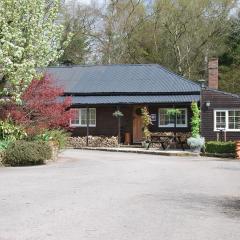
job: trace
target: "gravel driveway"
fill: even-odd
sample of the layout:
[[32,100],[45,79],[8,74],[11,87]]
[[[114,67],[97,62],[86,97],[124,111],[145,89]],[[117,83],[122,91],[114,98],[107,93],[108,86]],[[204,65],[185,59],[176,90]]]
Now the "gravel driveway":
[[240,240],[240,162],[234,161],[215,161],[215,159],[156,156],[136,154],[103,152],[82,150],[68,150],[62,153],[59,161],[44,166],[13,168],[0,168],[0,240],[155,240]]

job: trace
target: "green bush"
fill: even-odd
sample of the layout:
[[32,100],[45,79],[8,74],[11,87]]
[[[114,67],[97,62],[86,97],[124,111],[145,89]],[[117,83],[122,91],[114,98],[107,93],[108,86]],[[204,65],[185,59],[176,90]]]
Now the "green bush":
[[43,164],[45,160],[47,160],[51,158],[52,152],[50,147],[46,142],[34,141],[30,142],[21,140],[9,144],[5,152],[4,160],[4,164],[7,164],[13,166],[21,166],[34,165]]
[[64,148],[65,147],[67,143],[68,137],[70,137],[70,133],[69,133],[62,129],[54,129],[52,130],[48,130],[44,133],[35,137],[35,140],[46,141],[46,142],[51,141],[53,141],[57,143],[60,149]]
[[209,153],[233,153],[234,155],[235,151],[235,146],[236,146],[235,142],[230,141],[226,142],[212,141],[210,141],[206,143],[206,152]]
[[0,140],[0,151],[2,151],[6,150],[8,146],[11,142],[12,141]]
[[20,140],[26,137],[27,135],[22,126],[13,125],[15,124],[9,119],[8,119],[4,121],[0,121],[0,139],[2,139],[6,141],[11,141]]

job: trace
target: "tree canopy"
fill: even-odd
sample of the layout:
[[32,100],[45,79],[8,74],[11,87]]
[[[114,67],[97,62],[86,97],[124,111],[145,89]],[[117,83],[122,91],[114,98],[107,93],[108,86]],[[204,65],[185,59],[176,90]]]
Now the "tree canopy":
[[42,1],[44,0],[1,0],[0,3],[0,83],[0,93],[5,95],[11,95],[15,100],[19,100],[21,94],[31,81],[36,74],[36,68],[48,66],[48,64],[55,61],[61,53],[61,42],[63,27],[58,20],[59,14],[60,0]]

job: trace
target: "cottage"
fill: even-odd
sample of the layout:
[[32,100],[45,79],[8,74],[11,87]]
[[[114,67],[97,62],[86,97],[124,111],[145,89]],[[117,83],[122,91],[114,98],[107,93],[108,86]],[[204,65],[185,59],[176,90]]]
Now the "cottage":
[[[118,134],[117,121],[112,115],[118,108],[124,115],[121,120],[121,132],[123,137],[128,132],[131,136],[131,142],[136,143],[142,141],[142,127],[140,110],[143,106],[147,106],[151,116],[153,124],[150,128],[150,132],[164,132],[168,131],[187,132],[191,132],[191,102],[198,102],[201,107],[202,123],[201,130],[202,134],[208,140],[216,140],[219,136],[219,132],[222,130],[226,131],[225,138],[232,140],[240,138],[240,96],[231,94],[217,90],[218,84],[218,63],[217,59],[212,59],[209,63],[209,87],[202,87],[197,83],[186,79],[172,72],[157,64],[139,64],[70,66],[50,67],[46,69],[47,73],[53,75],[59,85],[64,87],[65,96],[72,96],[72,106],[75,114],[70,123],[73,136],[85,136],[88,128],[89,135],[98,135],[113,136]],[[181,111],[175,118],[167,114],[167,110],[172,108],[177,108]],[[176,120],[176,129],[173,125]]]

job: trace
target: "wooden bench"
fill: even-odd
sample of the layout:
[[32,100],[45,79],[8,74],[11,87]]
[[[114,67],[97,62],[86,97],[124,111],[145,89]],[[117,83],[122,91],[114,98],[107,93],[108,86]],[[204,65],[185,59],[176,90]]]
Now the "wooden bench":
[[174,134],[173,132],[161,132],[159,133],[152,133],[149,140],[146,142],[148,143],[147,150],[150,148],[151,144],[157,143],[160,144],[163,149],[164,150],[165,150],[170,147],[171,144],[173,143],[181,145],[181,147],[183,151],[185,150],[185,146],[187,143],[187,138],[191,136],[191,134],[189,133],[178,133]]

